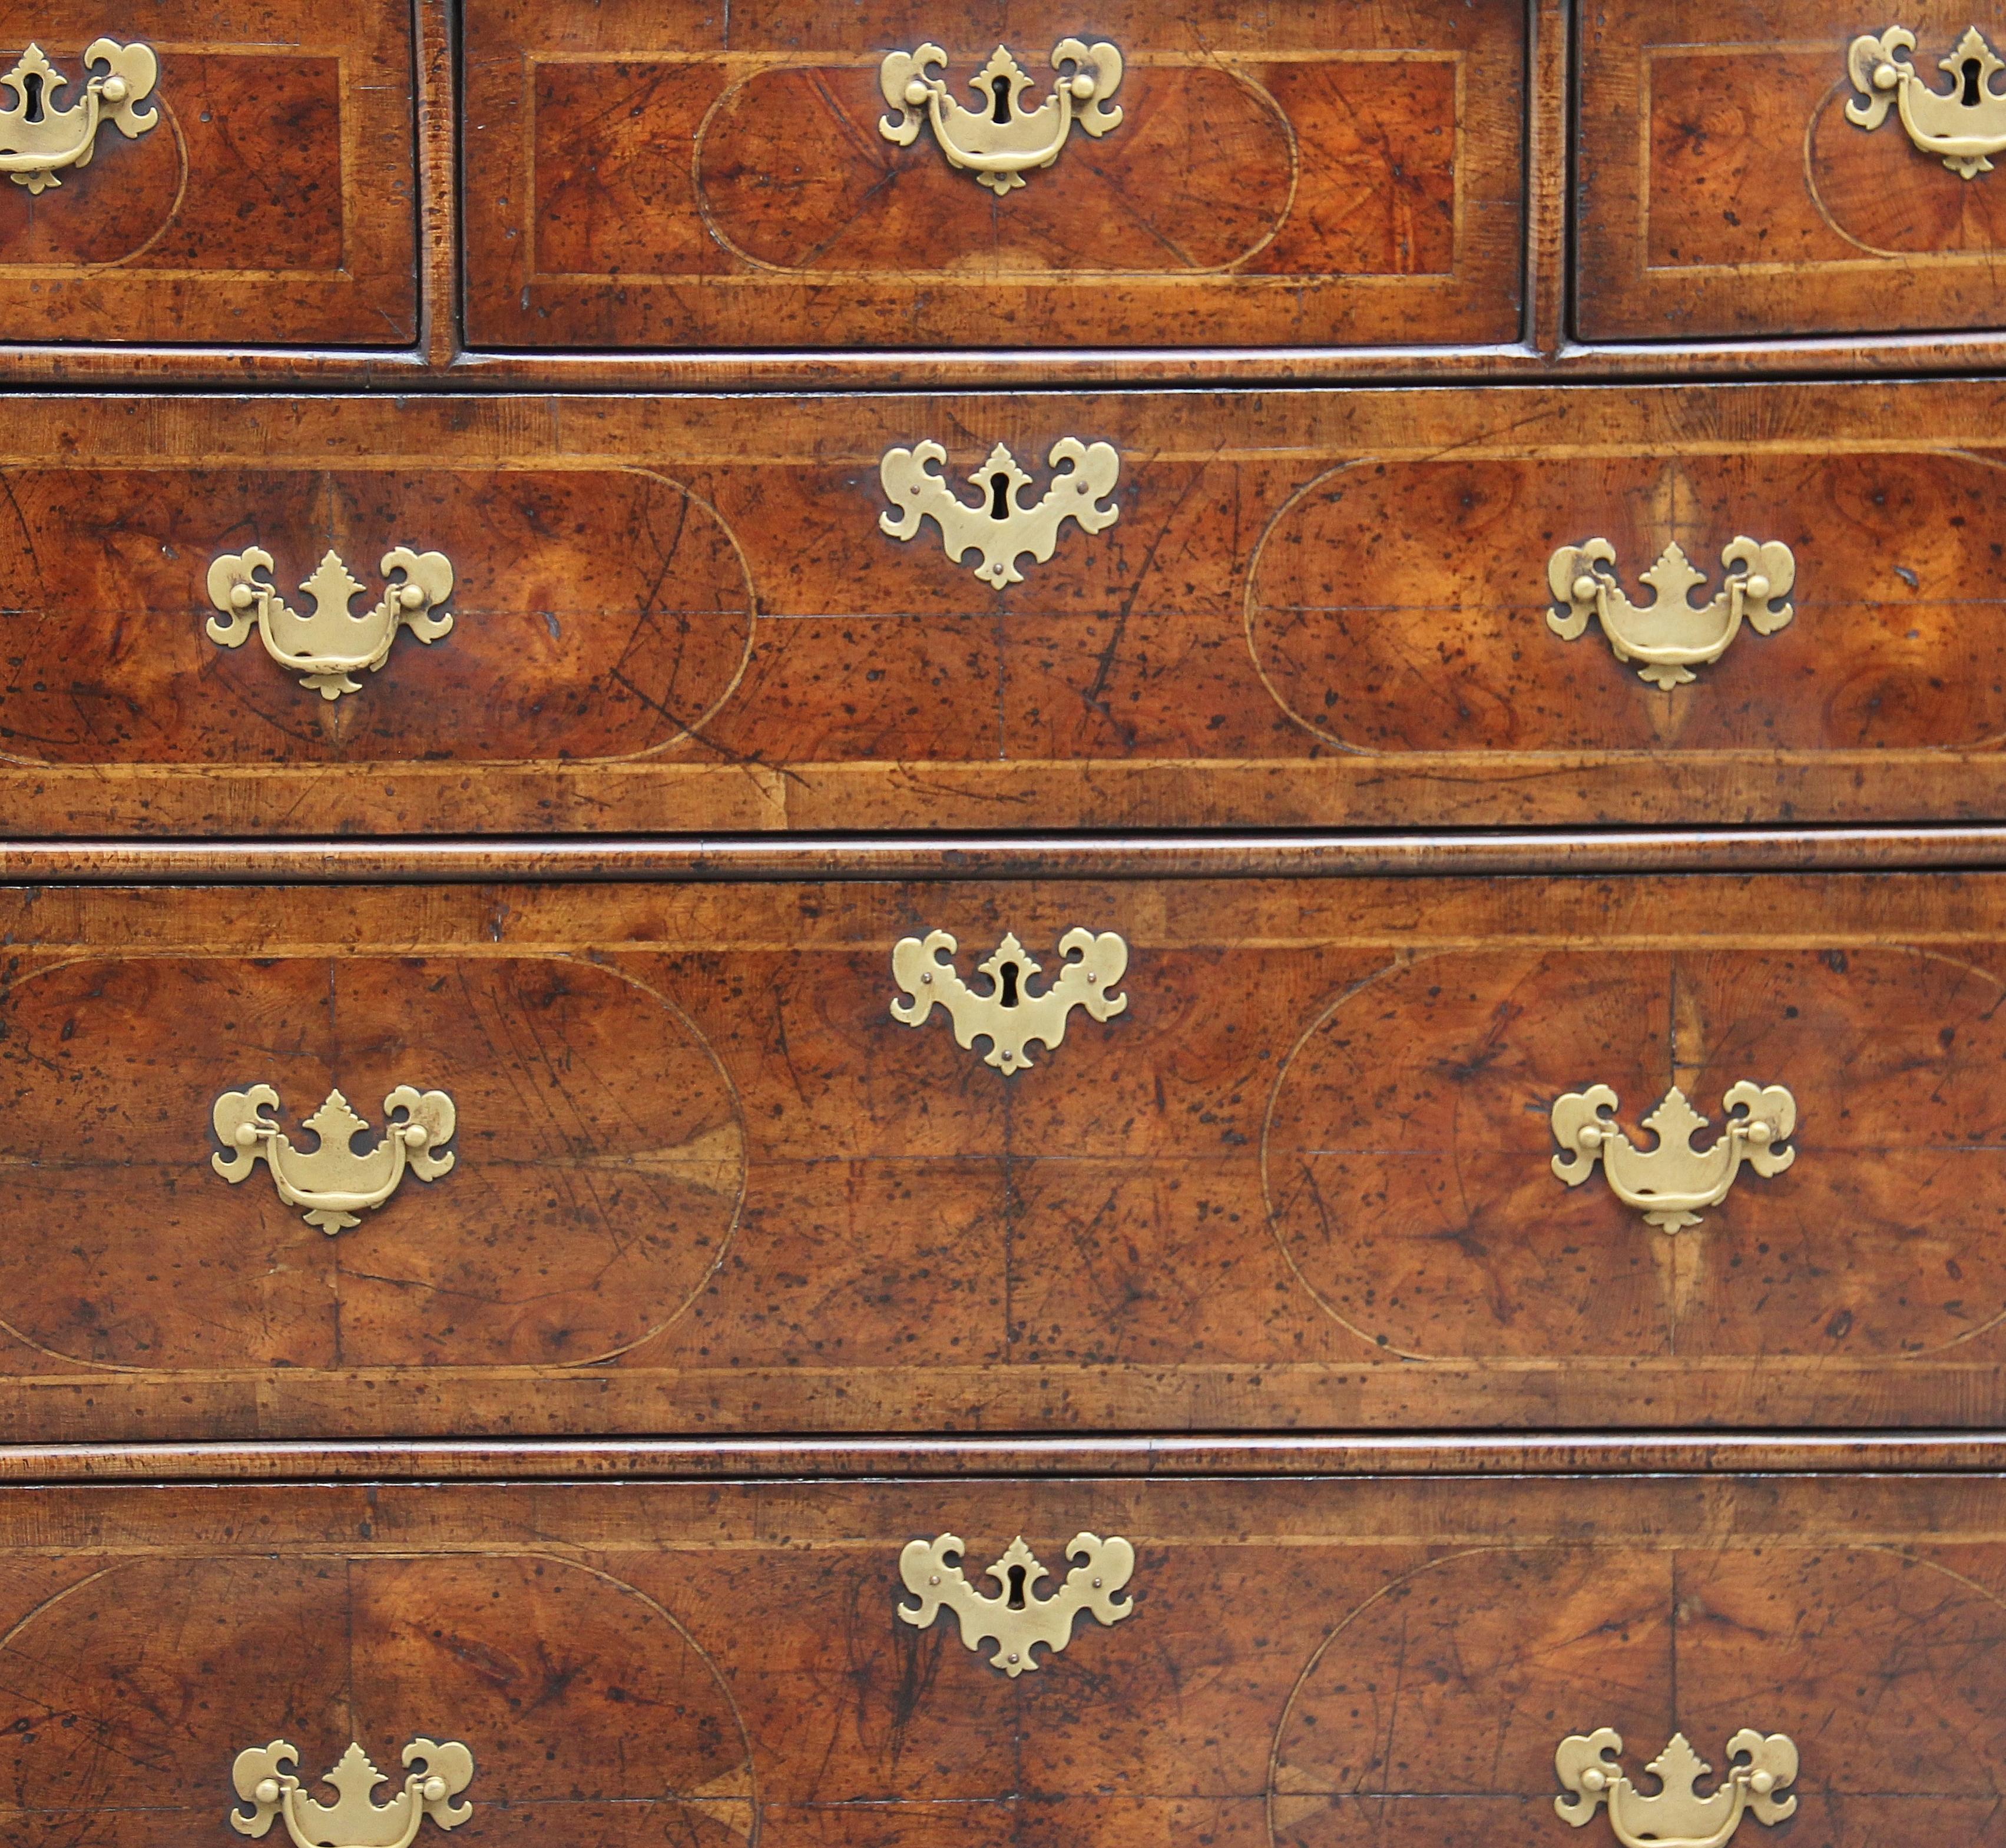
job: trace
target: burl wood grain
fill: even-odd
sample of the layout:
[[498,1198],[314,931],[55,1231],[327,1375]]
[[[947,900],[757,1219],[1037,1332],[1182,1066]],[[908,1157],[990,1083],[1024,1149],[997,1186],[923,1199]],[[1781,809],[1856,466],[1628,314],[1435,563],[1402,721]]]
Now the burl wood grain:
[[[243,1745],[284,1737],[318,1772],[356,1739],[382,1765],[414,1734],[463,1740],[475,1756],[470,1838],[483,1841],[810,1844],[1082,1843],[1106,1848],[1193,1836],[1230,1848],[1455,1848],[1560,1838],[1552,1751],[1565,1734],[1614,1726],[1634,1776],[1679,1727],[1716,1765],[1741,1727],[1787,1732],[1802,1753],[1791,1839],[1846,1848],[1997,1843],[2005,1503],[1998,1478],[1635,1477],[1612,1480],[1023,1480],[975,1483],[57,1489],[0,1498],[0,1823],[23,1848],[113,1848],[228,1839],[229,1764]],[[897,1554],[909,1539],[955,1531],[977,1570],[1020,1530],[1048,1565],[1082,1528],[1134,1541],[1133,1614],[1113,1629],[1080,1621],[1066,1651],[1013,1682],[963,1647],[946,1620],[922,1633],[898,1621]]]
[[[16,890],[0,912],[9,952],[0,1021],[0,1146],[15,1234],[0,1257],[0,1433],[16,1440],[845,1431],[1982,1426],[2000,1420],[2006,1186],[1998,1099],[2006,888],[1996,875],[919,884]],[[232,1188],[210,1170],[213,1097],[258,1081],[277,1086],[294,1126],[336,1085],[375,1124],[392,1084],[446,1088],[459,1104],[458,1166],[330,1239],[281,1206],[264,1171]],[[1551,1173],[1548,1111],[1561,1093],[1609,1083],[1631,1133],[1675,1082],[1717,1128],[1729,1086],[1786,1084],[1800,1111],[1793,1169],[1741,1180],[1698,1229],[1662,1234],[1596,1179],[1570,1192]],[[944,1017],[913,1030],[891,1018],[892,943],[934,928],[954,934],[966,970],[1011,930],[1047,968],[1073,925],[1118,931],[1131,945],[1125,1013],[1103,1025],[1075,1013],[1063,1044],[1008,1079],[956,1044]]]
[[86,0],[0,7],[0,72],[37,41],[70,83],[60,102],[74,100],[86,78],[82,51],[99,36],[143,40],[159,54],[158,125],[135,141],[107,128],[89,163],[37,198],[12,183],[0,185],[0,314],[8,340],[397,346],[415,338],[417,306],[412,19],[408,0],[366,0],[334,9],[294,0],[164,0],[121,18]]
[[[1212,1],[1195,8],[1124,0],[1086,19],[1054,1],[927,9],[897,0],[811,7],[535,4],[481,0],[466,17],[468,333],[474,346],[576,347],[1336,345],[1507,342],[1521,330],[1526,13],[1509,0],[1424,0],[1386,14],[1325,3],[1255,15]],[[1053,45],[1079,33],[1114,41],[1125,59],[1120,127],[1097,142],[1076,131],[1055,164],[1001,200],[947,164],[930,128],[908,149],[884,139],[878,65],[887,51],[943,44],[957,94],[1001,41],[1034,76],[1033,104],[1047,93]]]
[[1642,339],[1996,329],[2006,319],[1997,264],[2006,228],[2006,196],[1995,174],[1966,181],[1911,143],[1895,113],[1870,134],[1846,121],[1847,48],[1855,36],[1901,23],[1917,35],[1913,64],[1938,91],[1950,85],[1938,65],[1973,24],[1997,45],[2006,43],[2006,12],[1987,0],[1923,0],[1888,15],[1834,8],[1825,0],[1621,0],[1584,12],[1578,30],[1581,114],[1578,330],[1588,339]]
[[[1355,826],[1996,819],[2006,813],[2006,663],[1998,641],[1998,393],[1990,385],[1949,383],[1820,387],[841,398],[26,402],[0,406],[0,803],[17,832],[241,835],[976,828]],[[392,544],[443,550],[454,562],[453,632],[428,647],[406,636],[357,694],[329,703],[249,643],[227,652],[205,634],[209,560],[256,544],[288,597],[331,547],[378,597],[377,562]],[[1551,632],[1547,561],[1556,546],[1609,538],[1627,590],[1674,542],[1719,586],[1722,550],[1739,534],[1789,544],[1798,562],[1793,621],[1768,637],[1744,628],[1723,659],[1670,693],[1645,685],[1595,626],[1571,642]],[[956,487],[1003,441],[1045,488],[1051,446],[1065,435],[1113,443],[1122,457],[1116,523],[1096,536],[1068,524],[1051,558],[999,594],[948,558],[931,520],[906,544],[881,530],[885,450],[938,439]]]

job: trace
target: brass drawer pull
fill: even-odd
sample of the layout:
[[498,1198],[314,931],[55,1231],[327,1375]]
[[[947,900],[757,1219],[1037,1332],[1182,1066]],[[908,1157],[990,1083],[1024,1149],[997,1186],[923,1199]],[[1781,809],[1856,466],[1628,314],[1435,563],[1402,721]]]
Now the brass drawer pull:
[[1555,1798],[1556,1812],[1576,1828],[1585,1825],[1606,1804],[1613,1831],[1624,1848],[1725,1848],[1747,1811],[1767,1825],[1787,1820],[1797,1811],[1796,1797],[1777,1794],[1795,1780],[1800,1766],[1798,1750],[1789,1737],[1743,1729],[1728,1741],[1730,1768],[1724,1780],[1707,1797],[1697,1794],[1696,1785],[1712,1774],[1682,1734],[1677,1734],[1646,1769],[1659,1779],[1662,1788],[1656,1795],[1641,1795],[1617,1762],[1624,1747],[1617,1732],[1606,1727],[1563,1739],[1554,1755],[1558,1778],[1571,1795]]
[[157,125],[158,108],[142,111],[139,106],[152,92],[158,76],[154,51],[141,42],[122,45],[109,38],[99,38],[85,49],[85,66],[105,66],[105,74],[89,76],[82,98],[69,108],[57,107],[55,97],[69,82],[33,43],[0,83],[13,94],[12,104],[0,110],[0,168],[33,195],[61,185],[60,171],[89,164],[100,128],[108,121],[128,139],[135,139]]
[[385,554],[379,570],[392,581],[378,604],[360,618],[348,607],[364,589],[331,549],[301,588],[313,600],[314,614],[303,618],[289,607],[271,583],[259,578],[274,568],[271,555],[257,547],[216,558],[208,569],[209,598],[223,617],[207,621],[209,639],[229,649],[241,646],[255,623],[268,654],[282,667],[302,674],[301,683],[329,702],[361,689],[354,674],[378,670],[385,664],[399,628],[406,627],[427,645],[450,632],[454,617],[430,613],[452,593],[454,569],[443,554],[398,547]]
[[1705,1151],[1691,1147],[1692,1136],[1707,1125],[1676,1086],[1642,1124],[1657,1138],[1654,1148],[1640,1151],[1609,1116],[1618,1106],[1617,1094],[1606,1084],[1562,1096],[1552,1107],[1550,1122],[1554,1139],[1567,1153],[1552,1158],[1553,1172],[1571,1188],[1587,1181],[1599,1160],[1612,1189],[1624,1203],[1642,1212],[1647,1223],[1668,1233],[1700,1223],[1700,1210],[1725,1200],[1744,1160],[1763,1177],[1775,1176],[1792,1166],[1797,1151],[1779,1146],[1794,1131],[1797,1109],[1791,1093],[1782,1086],[1759,1086],[1745,1079],[1729,1089],[1723,1100],[1730,1116],[1719,1138]]
[[385,1805],[375,1803],[371,1792],[387,1779],[354,1742],[324,1781],[339,1794],[336,1804],[327,1807],[304,1797],[297,1773],[299,1750],[283,1740],[241,1751],[233,1763],[232,1779],[238,1797],[252,1808],[249,1815],[234,1805],[230,1812],[231,1825],[242,1836],[263,1837],[281,1816],[295,1848],[410,1848],[424,1818],[449,1831],[471,1818],[473,1805],[452,1801],[470,1783],[474,1769],[471,1754],[463,1744],[417,1737],[404,1748],[401,1762],[408,1769],[401,1792]]
[[1865,100],[1849,100],[1846,105],[1846,119],[1865,131],[1878,128],[1894,104],[1912,143],[1920,151],[1941,157],[1943,166],[1967,181],[1994,168],[1990,157],[2006,151],[2006,96],[1993,87],[1994,79],[2006,66],[1974,24],[1937,66],[1951,79],[1948,92],[1934,91],[1908,56],[1918,44],[1914,33],[1899,26],[1853,40],[1846,62],[1852,83]]
[[1571,641],[1584,634],[1590,616],[1596,616],[1617,660],[1638,662],[1640,678],[1666,690],[1695,680],[1692,667],[1719,660],[1745,621],[1758,635],[1771,635],[1791,621],[1794,611],[1786,600],[1794,583],[1796,564],[1789,547],[1779,542],[1760,543],[1744,537],[1734,538],[1721,554],[1729,573],[1722,588],[1703,607],[1693,605],[1690,593],[1706,581],[1675,541],[1641,577],[1655,593],[1649,605],[1632,604],[1614,575],[1615,547],[1604,537],[1557,549],[1549,561],[1548,584],[1561,610],[1547,614],[1548,625],[1561,639]]
[[899,540],[911,540],[929,516],[937,523],[949,559],[959,564],[970,550],[981,554],[974,575],[997,589],[1024,580],[1014,561],[1027,551],[1040,563],[1052,558],[1064,522],[1074,519],[1087,533],[1098,533],[1117,521],[1120,509],[1098,502],[1114,490],[1120,474],[1120,457],[1111,445],[1067,437],[1055,443],[1047,457],[1054,477],[1036,505],[1023,505],[1018,497],[1031,482],[1008,449],[999,442],[970,480],[981,497],[973,505],[960,501],[935,467],[945,463],[946,450],[934,441],[889,449],[881,462],[881,483],[893,509],[880,516],[881,530]]
[[1059,950],[1065,960],[1049,988],[1033,994],[1028,983],[1041,969],[1012,932],[977,968],[991,979],[990,991],[979,994],[968,987],[951,963],[959,949],[955,938],[941,930],[899,940],[892,953],[894,977],[904,996],[890,1002],[894,1019],[915,1029],[924,1024],[936,1002],[948,1010],[958,1045],[970,1050],[980,1036],[991,1041],[984,1061],[1008,1075],[1031,1066],[1026,1048],[1033,1040],[1051,1049],[1061,1044],[1072,1008],[1083,1006],[1093,1019],[1103,1023],[1126,1011],[1128,997],[1114,993],[1127,967],[1128,946],[1118,935],[1075,927],[1060,938]]
[[261,1084],[221,1095],[213,1108],[213,1130],[231,1153],[211,1156],[215,1170],[233,1185],[248,1177],[257,1160],[265,1160],[283,1203],[304,1209],[304,1220],[331,1234],[361,1223],[357,1214],[382,1206],[396,1191],[407,1169],[427,1182],[443,1176],[456,1165],[454,1153],[435,1153],[455,1134],[456,1109],[447,1093],[399,1085],[385,1098],[385,1133],[373,1149],[355,1153],[353,1139],[368,1127],[336,1089],[304,1125],[319,1139],[312,1151],[297,1151],[267,1112],[279,1109],[279,1094],[271,1086]]
[[946,79],[932,69],[945,65],[948,54],[939,45],[924,43],[910,53],[895,51],[885,57],[879,72],[882,93],[896,113],[880,121],[881,134],[902,148],[915,143],[923,120],[931,121],[938,144],[951,167],[973,174],[978,183],[1000,196],[1023,185],[1025,172],[1051,167],[1058,159],[1074,123],[1096,139],[1120,125],[1124,111],[1107,102],[1123,79],[1122,56],[1114,45],[1068,38],[1056,44],[1051,57],[1056,78],[1051,95],[1034,111],[1025,108],[1022,96],[1033,81],[1005,47],[999,46],[969,85],[981,100],[973,111],[952,100]]
[[1115,1597],[1128,1583],[1135,1564],[1133,1546],[1120,1536],[1106,1539],[1082,1531],[1068,1542],[1065,1555],[1076,1563],[1051,1596],[1037,1596],[1035,1588],[1050,1575],[1019,1535],[986,1573],[1002,1587],[1001,1596],[986,1597],[969,1585],[962,1568],[964,1541],[952,1533],[908,1544],[900,1555],[900,1579],[918,1604],[899,1603],[897,1613],[904,1622],[921,1629],[932,1626],[943,1606],[956,1613],[963,1643],[972,1651],[992,1639],[998,1646],[990,1661],[1013,1679],[1040,1666],[1034,1649],[1043,1643],[1055,1654],[1065,1649],[1072,1639],[1075,1614],[1084,1609],[1110,1627],[1133,1614],[1133,1600]]

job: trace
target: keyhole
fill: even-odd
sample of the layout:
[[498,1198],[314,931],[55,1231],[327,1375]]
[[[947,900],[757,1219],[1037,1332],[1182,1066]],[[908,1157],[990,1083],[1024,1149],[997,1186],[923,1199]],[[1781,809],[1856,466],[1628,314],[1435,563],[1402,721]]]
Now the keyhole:
[[1026,1604],[1025,1592],[1027,1568],[1021,1565],[1012,1565],[1008,1569],[1008,1607],[1012,1610],[1022,1610]]
[[991,477],[991,501],[990,511],[991,518],[998,521],[1005,521],[1010,517],[1009,493],[1009,477],[999,471]]
[[1978,108],[1982,102],[1980,85],[1983,72],[1981,63],[1974,58],[1966,60],[1962,67],[1962,88],[1961,100],[1963,107]]
[[39,123],[44,120],[43,100],[44,79],[39,74],[25,74],[22,80],[26,121],[31,123]]
[[1010,80],[1000,76],[993,80],[991,87],[994,100],[992,121],[999,124],[1007,124],[1010,120]]
[[1000,1005],[1005,1008],[1015,1008],[1019,1004],[1018,983],[1018,966],[1012,963],[1005,963],[999,969]]

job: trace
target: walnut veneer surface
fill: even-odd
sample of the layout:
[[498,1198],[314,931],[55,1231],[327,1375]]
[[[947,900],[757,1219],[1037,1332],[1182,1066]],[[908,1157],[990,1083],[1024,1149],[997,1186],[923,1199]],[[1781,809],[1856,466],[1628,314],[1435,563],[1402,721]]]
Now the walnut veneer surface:
[[[301,1836],[257,1767],[290,1751],[311,1800],[458,1741],[473,1758],[465,1843],[1013,1847],[1464,1848],[1574,1838],[1553,1808],[1571,1737],[1609,1727],[1650,1789],[1789,1735],[1795,1814],[1743,1816],[1737,1841],[1835,1848],[2006,1843],[2006,654],[2001,641],[2004,167],[1962,178],[1890,120],[1849,121],[1853,40],[1906,27],[1916,70],[2006,114],[1966,30],[2006,53],[1996,0],[1850,16],[1809,0],[1397,0],[1397,4],[702,0],[167,0],[138,9],[0,0],[0,61],[36,42],[73,86],[100,35],[153,45],[160,118],[37,192],[0,181],[0,1836],[24,1848],[188,1848],[236,1839],[396,1842],[389,1809]],[[903,1550],[954,1546],[973,1581],[1020,1536],[1055,1582],[1132,1544],[1125,1605],[1025,1649],[916,1622]],[[895,62],[925,47],[987,106],[1107,104],[1019,185],[980,186]],[[1638,1150],[1736,1150],[1731,1185],[1674,1231],[1562,1125],[1600,1097]],[[406,611],[387,654],[331,675],[275,658],[255,628],[260,558],[294,611]],[[1108,980],[1005,1075],[1004,1008],[958,1044],[946,969],[1033,1008],[1082,929]],[[993,562],[1000,445],[1073,517]],[[262,1108],[343,1184],[287,1193],[246,1114]],[[1652,621],[1727,637],[1688,678],[1635,652]],[[892,453],[935,442],[958,516]],[[51,97],[0,90],[0,137]]]
[[[227,1841],[224,1769],[282,1718],[304,1765],[326,1767],[359,1736],[378,1755],[446,1720],[477,1754],[468,1839],[514,1844],[581,1836],[604,1843],[1138,1842],[1193,1832],[1230,1843],[1418,1847],[1567,1839],[1552,1808],[1554,1744],[1595,1724],[1618,1728],[1638,1762],[1682,1729],[1711,1756],[1751,1722],[1791,1737],[1802,1755],[1791,1839],[1839,1844],[1996,1842],[2006,1492],[1999,1477],[1670,1476],[1656,1477],[1143,1481],[1102,1478],[748,1484],[62,1487],[0,1491],[0,1674],[21,1715],[0,1737],[0,1818],[13,1840],[105,1844]],[[1048,1561],[1079,1531],[1126,1534],[1137,1550],[1126,1619],[1082,1629],[1041,1671],[1007,1679],[951,1633],[898,1623],[887,1571],[909,1536],[948,1528],[986,1560],[1020,1531]],[[149,1768],[143,1806],[132,1802],[134,1758]]]
[[[12,639],[0,669],[0,797],[22,833],[213,835],[1256,825],[1431,826],[1987,819],[2006,813],[2006,681],[2000,642],[2000,396],[1992,385],[1767,386],[803,398],[23,399],[1,402],[0,590]],[[397,544],[441,550],[454,565],[453,632],[428,647],[405,639],[358,693],[328,702],[252,644],[226,651],[204,632],[210,560],[255,544],[289,597],[330,545],[364,576]],[[1789,544],[1801,561],[1787,626],[1738,635],[1722,659],[1669,692],[1645,683],[1597,628],[1568,642],[1553,632],[1547,561],[1558,546],[1607,537],[1628,586],[1675,543],[1719,586],[1722,550],[1743,533]],[[999,592],[948,557],[931,523],[903,544],[882,531],[879,459],[892,446],[940,439],[955,480],[1005,441],[1047,482],[1044,456],[1065,435],[1112,443],[1124,459],[1106,530],[1063,527],[1055,554]]]
[[147,43],[160,58],[157,125],[135,139],[104,128],[91,158],[37,196],[14,184],[0,185],[0,335],[12,342],[406,347],[418,333],[413,16],[406,7],[375,0],[333,7],[305,0],[156,0],[140,9],[107,7],[94,0],[9,0],[0,7],[0,54],[8,60],[37,41],[68,85],[48,98],[50,108],[73,103],[87,76],[82,55],[100,36]]
[[[9,947],[0,1026],[0,1155],[11,1189],[0,1427],[9,1439],[745,1431],[1990,1425],[2001,1420],[1997,1226],[2006,1208],[1997,1080],[2006,920],[1996,875],[1650,878],[400,887],[22,890],[0,914]],[[337,1087],[367,1113],[398,1082],[446,1090],[459,1107],[458,1167],[330,1238],[283,1202],[262,1173],[234,1188],[211,1171],[210,1104],[251,1082],[272,1084],[294,1124]],[[1742,1180],[1697,1228],[1662,1234],[1602,1184],[1563,1188],[1547,1114],[1562,1093],[1610,1085],[1632,1124],[1677,1083],[1709,1117],[1740,1081],[1789,1083],[1800,1114],[1788,1172]],[[1009,929],[1041,960],[1075,924],[1127,939],[1126,1007],[1005,1078],[934,1019],[915,1030],[891,1016],[890,945],[903,935],[948,930],[972,963]]]

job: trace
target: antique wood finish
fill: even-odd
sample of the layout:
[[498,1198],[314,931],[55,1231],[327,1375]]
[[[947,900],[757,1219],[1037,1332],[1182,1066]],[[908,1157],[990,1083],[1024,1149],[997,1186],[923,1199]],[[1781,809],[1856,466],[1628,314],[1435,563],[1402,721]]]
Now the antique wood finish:
[[[1057,1],[931,9],[903,0],[780,6],[476,0],[466,9],[467,325],[472,345],[526,347],[1155,347],[1496,343],[1518,339],[1522,325],[1528,9],[1522,0],[1423,0],[1377,11],[1321,0],[1253,14],[1224,0],[1119,0],[1082,16]],[[886,53],[939,42],[956,95],[1001,40],[1033,76],[1033,101],[1047,93],[1053,44],[1078,33],[1116,44],[1127,65],[1115,132],[1073,146],[1001,201],[947,164],[930,128],[905,149],[882,137],[878,65]]]
[[[0,1140],[13,1235],[0,1255],[0,1435],[13,1441],[477,1434],[1762,1427],[1983,1427],[2001,1422],[1999,1069],[2006,878],[1981,875],[1375,880],[12,890],[0,911],[8,984],[0,1029]],[[368,1114],[393,1082],[446,1090],[458,1106],[457,1167],[332,1239],[305,1225],[261,1174],[233,1188],[210,1171],[209,1104],[252,1082],[276,1086],[291,1128],[337,1085]],[[1547,1114],[1563,1092],[1613,1085],[1630,1131],[1674,1082],[1716,1124],[1730,1085],[1785,1083],[1798,1101],[1796,1167],[1772,1180],[1747,1176],[1695,1230],[1656,1233],[1603,1186],[1561,1187]],[[1126,938],[1128,1011],[1103,1026],[1076,1016],[1063,1044],[1006,1080],[935,1019],[917,1032],[891,1019],[892,942],[938,928],[959,937],[966,971],[1009,930],[1050,970],[1060,935],[1079,924]]]
[[0,184],[0,322],[11,340],[391,347],[406,346],[417,333],[413,26],[409,0],[363,0],[332,8],[306,0],[164,0],[136,10],[79,0],[9,0],[0,10],[0,70],[33,40],[79,89],[83,48],[101,34],[144,40],[159,55],[158,126],[135,141],[107,132],[90,164],[37,199],[12,184]]
[[[1561,1839],[1553,1751],[1566,1734],[1616,1727],[1634,1769],[1681,1729],[1713,1763],[1741,1727],[1788,1734],[1802,1755],[1791,1840],[1903,1848],[1997,1843],[2006,1635],[2006,1487],[1997,1477],[1352,1480],[1012,1480],[760,1484],[60,1487],[0,1496],[0,1680],[12,1723],[0,1732],[0,1827],[22,1848],[226,1840],[231,1761],[245,1744],[287,1737],[311,1776],[358,1738],[379,1762],[412,1734],[463,1739],[474,1754],[473,1839],[490,1843],[882,1843],[1068,1842],[1107,1848],[1186,1836],[1270,1848],[1449,1848]],[[897,1620],[900,1547],[950,1530],[984,1563],[1020,1531],[1049,1564],[1077,1531],[1125,1535],[1136,1546],[1132,1615],[1113,1629],[1082,1621],[1068,1651],[1013,1681],[963,1646],[945,1623],[920,1632]]]
[[[426,834],[625,830],[1643,824],[1994,819],[2006,813],[2006,687],[1996,641],[1999,395],[1994,385],[1785,388],[809,399],[19,401],[0,406],[10,546],[0,558],[0,798],[20,834]],[[397,544],[442,551],[453,562],[452,633],[428,647],[406,639],[357,694],[325,702],[252,644],[225,651],[204,634],[209,561],[257,544],[289,597],[330,544],[373,586],[378,556]],[[1667,543],[1680,542],[1718,587],[1722,547],[1741,533],[1789,544],[1798,559],[1793,620],[1776,634],[1743,633],[1692,685],[1661,692],[1617,659],[1599,629],[1564,642],[1548,627],[1547,558],[1556,547],[1607,537],[1629,590]],[[1052,558],[1000,593],[948,558],[931,520],[906,544],[880,530],[885,451],[937,438],[958,480],[1005,441],[1044,484],[1051,444],[1069,434],[1117,449],[1117,523],[1093,536],[1067,525]]]
[[1589,340],[1997,329],[2006,322],[1998,258],[2006,243],[2006,192],[1994,176],[1967,181],[1913,145],[1895,120],[1868,134],[1846,121],[1848,48],[1854,37],[1902,24],[1916,34],[1914,65],[1938,91],[1951,84],[1937,65],[1972,25],[2006,45],[2006,12],[1994,0],[1919,0],[1906,5],[1834,5],[1832,0],[1617,0],[1582,9],[1578,47],[1580,113],[1578,331]]

